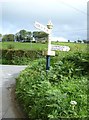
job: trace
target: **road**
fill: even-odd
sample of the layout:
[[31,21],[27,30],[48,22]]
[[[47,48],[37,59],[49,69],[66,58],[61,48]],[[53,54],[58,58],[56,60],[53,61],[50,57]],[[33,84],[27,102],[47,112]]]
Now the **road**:
[[18,75],[20,72],[21,71],[27,67],[25,66],[9,65],[0,65],[0,118],[22,118],[23,114],[22,116],[22,113],[15,103],[14,98],[15,97],[12,97],[14,94],[11,95],[12,90],[14,87],[15,83],[15,79]]

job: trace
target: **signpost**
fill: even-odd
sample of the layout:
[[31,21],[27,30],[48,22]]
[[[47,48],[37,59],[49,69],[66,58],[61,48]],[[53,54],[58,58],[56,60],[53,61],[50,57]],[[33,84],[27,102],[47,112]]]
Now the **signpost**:
[[[55,51],[54,54],[51,50],[51,33],[53,26],[52,22],[50,20],[48,24],[47,25],[48,30],[49,28],[48,41],[48,50],[46,58],[46,70],[48,71],[50,68],[50,55],[53,56],[51,55],[55,56]],[[52,55],[52,53],[53,53],[53,54]]]
[[52,45],[51,48],[51,50],[57,51],[55,50],[65,51],[69,51],[70,49],[70,47],[66,46],[54,45]]
[[38,29],[43,31],[48,34],[50,34],[50,33],[49,29],[45,26],[41,24],[40,23],[35,21],[35,22],[34,26]]
[[48,51],[43,53],[45,54],[43,55],[46,55],[46,71],[48,71],[50,67],[50,56],[55,56],[55,51],[51,51],[51,33],[53,26],[53,25],[50,20],[49,23],[48,22],[47,27],[43,25],[38,22],[35,22],[34,26],[38,29],[43,31],[48,34]]
[[[50,20],[48,24],[46,25],[48,26],[45,26],[39,23],[40,22],[35,22],[34,26],[38,29],[43,31],[48,34],[48,51],[42,53],[45,55],[46,55],[46,70],[47,72],[50,68],[50,56],[55,56],[55,50],[65,51],[69,51],[71,49],[67,46],[63,46],[55,45],[51,45],[51,34],[53,26],[52,22]],[[53,50],[54,50],[54,51],[53,52]]]

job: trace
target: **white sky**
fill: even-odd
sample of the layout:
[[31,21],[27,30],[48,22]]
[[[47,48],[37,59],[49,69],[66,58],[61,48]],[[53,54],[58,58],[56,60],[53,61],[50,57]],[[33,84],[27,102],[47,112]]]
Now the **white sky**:
[[0,33],[5,34],[11,33],[15,33],[22,29],[27,29],[25,30],[32,31],[36,30],[38,29],[34,28],[34,22],[37,21],[43,24],[43,25],[47,25],[48,21],[51,20],[53,24],[54,25],[52,34],[56,37],[61,37],[72,40],[82,39],[86,39],[87,37],[87,1],[89,0],[0,0],[0,18],[1,16],[0,23]]

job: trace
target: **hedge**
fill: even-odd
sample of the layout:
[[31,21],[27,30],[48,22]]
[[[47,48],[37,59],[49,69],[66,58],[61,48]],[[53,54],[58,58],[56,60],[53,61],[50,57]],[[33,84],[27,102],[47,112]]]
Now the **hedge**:
[[28,118],[31,120],[84,120],[84,119],[88,120],[88,109],[89,111],[88,103],[87,99],[88,91],[89,90],[87,84],[88,86],[89,74],[88,76],[89,70],[87,69],[86,68],[86,64],[88,69],[89,67],[89,57],[87,53],[85,55],[81,53],[75,53],[68,56],[66,56],[62,59],[57,60],[53,65],[51,63],[50,70],[47,72],[46,73],[45,66],[45,60],[43,59],[36,60],[31,64],[24,70],[22,71],[16,80],[16,97],[23,110],[27,115],[26,116],[28,120]]
[[10,49],[6,50],[7,49],[3,50],[0,50],[0,53],[3,53],[1,54],[0,55],[0,59],[3,59],[1,60],[0,61],[2,61],[2,64],[16,64],[18,65],[23,64],[21,65],[26,64],[27,64],[29,60],[35,60],[35,59],[43,57],[42,55],[42,51],[34,50],[27,50],[29,51],[23,50],[16,50]]

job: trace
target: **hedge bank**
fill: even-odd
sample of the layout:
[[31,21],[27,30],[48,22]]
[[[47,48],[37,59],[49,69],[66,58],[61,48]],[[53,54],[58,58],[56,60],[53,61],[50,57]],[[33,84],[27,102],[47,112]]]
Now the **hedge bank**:
[[4,50],[0,50],[0,54],[1,52],[0,57],[0,62],[3,64],[14,64],[21,65],[28,64],[28,62],[39,58],[44,57],[42,55],[42,51],[34,50],[26,50],[28,51],[24,50],[16,50],[10,49],[6,49]]
[[[87,84],[88,86],[88,82],[89,76],[88,77],[89,70],[86,68],[89,68],[89,54],[75,53],[68,56],[67,56],[60,60],[61,59],[56,60],[55,63],[51,64],[50,70],[46,74],[45,65],[45,60],[43,59],[36,60],[31,64],[23,71],[21,72],[16,81],[16,95],[18,100],[24,111],[27,115],[28,118],[32,120],[60,120],[60,119],[64,120],[74,118],[73,120],[77,119],[84,120],[80,118],[82,118],[89,120],[87,119],[88,113],[88,103],[87,99],[88,91],[89,90]],[[75,101],[76,105],[70,103]]]

